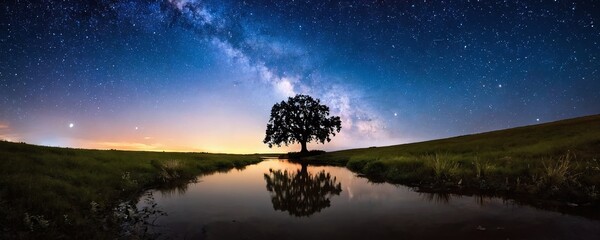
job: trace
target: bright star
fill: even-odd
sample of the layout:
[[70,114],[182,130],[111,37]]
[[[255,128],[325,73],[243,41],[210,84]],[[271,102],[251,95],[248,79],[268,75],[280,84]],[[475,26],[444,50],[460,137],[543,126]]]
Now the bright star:
[[535,120],[538,122],[541,120],[538,118]]
[[74,123],[69,123],[69,128],[73,128],[74,127]]
[[397,113],[394,113],[394,116],[397,117]]

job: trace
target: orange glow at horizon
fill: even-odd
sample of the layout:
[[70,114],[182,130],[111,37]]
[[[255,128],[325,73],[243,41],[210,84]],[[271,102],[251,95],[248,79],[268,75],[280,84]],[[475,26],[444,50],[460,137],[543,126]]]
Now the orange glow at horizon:
[[[30,114],[31,119],[44,119],[44,121],[28,121],[16,122],[0,121],[0,139],[16,142],[24,142],[37,145],[91,149],[108,149],[142,151],[197,152],[247,154],[260,153],[279,153],[300,151],[300,144],[269,148],[263,141],[272,100],[265,100],[264,102],[234,101],[230,98],[217,96],[211,100],[216,104],[209,104],[204,98],[198,98],[193,105],[181,105],[177,103],[169,103],[157,110],[144,108],[107,115],[88,115],[77,117],[72,117],[47,110],[41,110]],[[351,122],[342,122],[342,132],[333,137],[331,142],[323,144],[309,143],[309,150],[321,150],[330,151],[369,146],[387,144],[396,144],[408,141],[394,139],[384,136],[369,136],[349,131]],[[246,96],[247,99],[255,99],[254,96]],[[218,106],[221,104],[227,104],[227,107]]]
[[219,153],[244,154],[263,153],[280,153],[292,151],[298,151],[300,147],[295,145],[269,148],[261,142],[257,143],[251,142],[234,142],[236,147],[230,147],[230,145],[224,145],[200,143],[196,146],[190,144],[186,142],[177,142],[171,139],[163,143],[152,138],[141,142],[131,141],[99,141],[75,140],[70,142],[69,146],[80,148],[106,150],[110,149],[132,151],[181,152],[196,152]]

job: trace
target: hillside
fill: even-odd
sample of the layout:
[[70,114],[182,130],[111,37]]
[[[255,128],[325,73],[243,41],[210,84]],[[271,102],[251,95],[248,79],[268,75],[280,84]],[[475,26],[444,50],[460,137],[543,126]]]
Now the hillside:
[[530,199],[559,201],[571,205],[599,205],[600,187],[600,114],[542,124],[417,143],[381,147],[377,147],[339,151],[308,158],[308,162],[345,166],[354,171],[376,180],[412,185],[422,190],[433,191],[474,192],[479,194],[504,195],[515,195]]
[[471,157],[477,156],[482,159],[489,158],[500,158],[509,156],[515,158],[549,157],[564,154],[569,150],[579,158],[600,158],[600,115],[589,116],[541,124],[496,131],[416,143],[388,146],[346,150],[328,153],[318,157],[333,161],[343,163],[353,158],[373,157],[378,158],[386,158],[390,157],[441,153]]

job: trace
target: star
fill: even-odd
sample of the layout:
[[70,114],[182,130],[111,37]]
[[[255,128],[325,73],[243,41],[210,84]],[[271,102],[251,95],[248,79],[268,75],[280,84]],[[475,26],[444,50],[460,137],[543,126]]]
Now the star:
[[[600,89],[600,78],[597,69],[599,52],[596,1],[572,1],[562,4],[549,4],[544,1],[482,1],[476,4],[442,1],[402,4],[385,1],[369,4],[346,3],[336,7],[325,4],[318,7],[294,4],[263,4],[258,1],[224,4],[213,1],[149,1],[104,1],[100,4],[73,3],[56,1],[46,5],[22,7],[18,1],[3,1],[3,34],[0,54],[4,67],[0,72],[0,122],[23,122],[10,128],[13,133],[25,136],[24,141],[34,143],[45,134],[26,127],[42,125],[59,116],[67,118],[56,123],[68,127],[60,138],[69,138],[75,132],[85,139],[144,137],[150,129],[141,129],[137,123],[163,128],[153,139],[169,138],[189,127],[183,124],[170,124],[161,117],[141,120],[143,116],[169,116],[175,119],[198,119],[197,126],[183,134],[196,137],[205,130],[224,138],[216,132],[229,130],[230,121],[243,118],[247,133],[258,139],[264,132],[264,119],[272,105],[295,93],[308,93],[328,106],[332,115],[341,115],[344,120],[359,127],[348,127],[343,130],[350,147],[360,147],[364,144],[382,144],[398,138],[425,139],[466,134],[465,129],[496,129],[541,123],[541,117],[529,118],[539,113],[551,119],[600,113],[597,94]],[[381,135],[390,138],[362,143],[351,138],[361,139],[367,124],[382,131]],[[107,123],[124,131],[107,133],[87,127]],[[72,7],[95,14],[79,14],[63,10]],[[72,120],[84,121],[86,125],[76,129]],[[552,111],[540,112],[548,103],[552,104]],[[174,111],[177,105],[195,111]],[[211,145],[208,135],[199,144]],[[162,63],[168,64],[170,71],[164,71]],[[225,140],[234,150],[240,147]],[[48,109],[49,115],[43,114],[38,109]],[[260,97],[256,103],[244,100]],[[457,119],[441,123],[438,119]]]

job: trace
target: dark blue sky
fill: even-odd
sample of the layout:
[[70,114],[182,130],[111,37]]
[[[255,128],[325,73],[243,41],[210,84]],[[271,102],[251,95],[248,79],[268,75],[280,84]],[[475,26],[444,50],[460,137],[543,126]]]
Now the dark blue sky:
[[49,145],[104,148],[246,152],[268,151],[262,141],[271,105],[297,93],[305,93],[321,99],[343,120],[343,131],[324,149],[336,149],[408,142],[487,131],[600,113],[600,60],[599,2],[595,1],[328,1],[194,1],[190,0],[102,1],[8,1],[1,2],[0,21],[0,138]]

